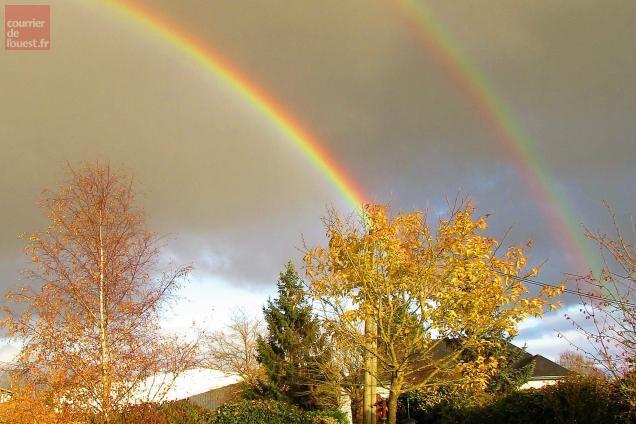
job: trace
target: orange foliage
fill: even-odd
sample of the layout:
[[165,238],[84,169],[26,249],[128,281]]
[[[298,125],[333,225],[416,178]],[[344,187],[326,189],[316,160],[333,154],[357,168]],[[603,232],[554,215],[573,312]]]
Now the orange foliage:
[[7,293],[7,299],[17,304],[17,308],[5,308],[6,316],[0,324],[23,343],[18,360],[23,374],[23,383],[32,390],[24,391],[2,408],[13,414],[28,411],[46,416],[53,410],[61,416],[78,417],[96,415],[105,421],[129,402],[143,380],[161,371],[177,372],[188,364],[193,352],[193,346],[185,346],[159,333],[158,319],[160,310],[190,270],[188,266],[165,271],[158,268],[159,245],[157,236],[146,229],[144,211],[134,205],[135,195],[131,178],[114,171],[108,166],[86,164],[77,171],[71,169],[68,182],[42,202],[50,222],[46,230],[28,235],[25,251],[33,265],[26,275],[33,284]]

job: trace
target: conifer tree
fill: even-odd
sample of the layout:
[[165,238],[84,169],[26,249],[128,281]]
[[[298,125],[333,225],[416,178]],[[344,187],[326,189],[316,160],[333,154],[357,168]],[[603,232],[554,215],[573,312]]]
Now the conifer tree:
[[520,367],[520,363],[527,354],[525,349],[519,348],[511,344],[512,337],[502,337],[503,343],[497,344],[489,354],[499,359],[499,365],[495,373],[491,378],[486,388],[486,392],[497,397],[501,397],[509,394],[517,390],[522,386],[529,381],[532,376],[535,367],[535,363],[531,361]]
[[275,397],[295,404],[304,409],[311,409],[335,406],[336,400],[334,395],[325,395],[321,389],[325,380],[321,370],[324,363],[330,359],[328,342],[321,332],[318,320],[313,316],[312,308],[304,292],[301,280],[292,263],[288,262],[277,283],[278,296],[275,300],[270,299],[263,309],[264,317],[268,331],[268,336],[258,340],[258,359],[265,371],[268,380],[266,389]]
[[[483,389],[484,393],[496,397],[503,397],[517,390],[523,385],[529,381],[533,373],[535,365],[533,361],[529,361],[524,365],[520,364],[528,355],[524,348],[520,348],[510,343],[514,337],[499,334],[484,338],[483,342],[485,347],[481,352],[468,348],[462,348],[460,342],[455,341],[450,345],[455,345],[455,347],[462,350],[462,360],[466,362],[476,361],[479,355],[497,360],[498,366]],[[470,394],[474,395],[475,391]]]

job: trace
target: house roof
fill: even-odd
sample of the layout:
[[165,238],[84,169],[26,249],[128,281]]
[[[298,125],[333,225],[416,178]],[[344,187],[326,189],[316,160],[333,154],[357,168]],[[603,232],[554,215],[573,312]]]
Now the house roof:
[[[529,380],[555,380],[560,379],[572,373],[573,372],[543,356],[538,354],[533,355],[529,353],[524,349],[517,346],[507,341],[507,350],[521,358],[513,367],[519,369],[524,367],[531,363],[534,363],[534,368]],[[445,340],[441,343],[437,344],[433,350],[431,357],[434,359],[440,359],[455,352],[457,348],[455,342],[449,340]],[[409,379],[416,380],[421,379],[431,371],[426,369],[424,360],[421,369],[410,376]],[[388,373],[382,380],[389,381]]]
[[508,349],[517,353],[521,352],[521,358],[515,365],[516,368],[521,368],[526,366],[531,363],[534,363],[534,369],[530,379],[533,380],[543,380],[558,379],[573,373],[571,371],[562,366],[539,354],[532,355],[525,350],[507,341]]
[[522,359],[516,366],[520,368],[525,366],[530,363],[534,363],[534,369],[530,379],[533,380],[543,380],[558,379],[567,376],[573,372],[560,365],[540,355],[532,355],[528,354],[528,357]]

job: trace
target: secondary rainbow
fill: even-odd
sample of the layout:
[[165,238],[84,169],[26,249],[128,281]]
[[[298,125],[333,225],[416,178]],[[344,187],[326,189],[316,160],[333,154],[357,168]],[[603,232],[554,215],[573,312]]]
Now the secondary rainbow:
[[571,256],[571,264],[581,271],[591,268],[598,269],[598,261],[584,238],[582,229],[576,220],[564,193],[560,192],[557,183],[536,151],[531,140],[524,132],[483,74],[466,56],[451,36],[438,21],[424,0],[398,0],[399,10],[428,53],[432,55],[454,85],[472,105],[491,131],[499,144],[514,163],[516,169],[531,194],[539,204],[554,233],[554,238]]
[[187,31],[153,11],[128,1],[107,0],[103,2],[120,14],[171,45],[197,62],[242,97],[257,110],[308,158],[317,169],[352,207],[361,215],[365,201],[362,191],[338,164],[324,146],[286,109],[255,82],[243,74],[231,63],[207,43],[205,44]]

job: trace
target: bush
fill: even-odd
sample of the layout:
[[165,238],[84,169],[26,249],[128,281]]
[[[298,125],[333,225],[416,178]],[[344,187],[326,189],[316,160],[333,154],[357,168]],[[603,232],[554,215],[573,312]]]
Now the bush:
[[339,424],[339,421],[335,418],[328,416],[313,416],[309,422],[311,424]]
[[[545,417],[556,423],[596,423],[600,422],[627,423],[633,422],[634,416],[630,414],[629,405],[625,402],[625,398],[620,395],[621,382],[611,382],[606,379],[594,377],[579,377],[567,378],[555,385],[545,387],[537,391],[536,396],[543,395],[542,410]],[[529,412],[534,414],[534,410]]]
[[168,424],[213,424],[215,419],[215,415],[213,411],[208,410],[188,401],[178,401],[174,402],[167,402],[161,406],[161,412],[166,416]]
[[[159,403],[143,403],[141,404],[133,405],[120,412],[117,417],[111,418],[112,422],[115,424],[130,424],[139,422],[143,422],[149,424],[168,424],[167,417],[161,412]],[[102,423],[101,417],[96,417],[89,422],[92,424]]]
[[470,423],[479,421],[480,406],[489,403],[489,398],[486,394],[480,395],[471,394],[460,392],[454,392],[445,388],[441,388],[436,390],[415,390],[399,398],[398,403],[398,421],[405,419],[410,415],[410,418],[421,424],[434,423]]
[[239,402],[223,405],[216,410],[216,419],[215,424],[326,424],[347,424],[348,421],[345,414],[339,411],[315,411],[305,412],[293,405],[281,401],[271,400],[245,400]]
[[545,388],[541,390],[531,389],[513,393],[485,407],[480,418],[480,422],[504,423],[519,424],[531,424],[538,423],[555,422],[553,410],[559,406],[547,404]]
[[540,423],[545,422],[564,423],[599,423],[603,422],[620,423],[631,423],[634,418],[630,413],[628,405],[620,394],[621,383],[613,383],[608,380],[600,378],[579,376],[569,378],[554,385],[548,386],[535,390],[530,390],[514,393],[494,403],[486,411],[489,422],[498,423]]
[[[572,377],[556,384],[538,389],[533,389],[514,392],[504,397],[492,399],[486,403],[479,399],[471,399],[467,400],[463,397],[424,393],[410,393],[411,416],[419,423],[492,423],[531,424],[548,422],[553,423],[634,423],[634,411],[630,407],[630,395],[624,393],[628,385],[621,381],[614,383],[604,379],[585,377]],[[405,417],[404,406],[401,415]]]
[[[124,411],[116,418],[112,420],[113,424],[134,424],[138,423],[153,424],[214,424],[214,413],[187,401],[175,401],[162,404],[152,403],[146,403],[131,406]],[[97,418],[91,422],[101,422]]]
[[608,380],[591,377],[585,378],[579,377],[565,380],[553,386],[544,388],[546,405],[555,405],[552,411],[555,423],[569,423],[574,422],[578,423],[619,422],[620,406],[617,402],[618,398],[615,394],[614,387]]
[[284,402],[271,400],[251,400],[249,401],[241,401],[236,403],[226,404],[218,408],[216,412],[216,424],[259,424],[263,423],[280,424],[303,424],[304,413],[297,407]]
[[306,418],[308,423],[313,424],[348,424],[349,420],[347,414],[341,411],[337,410],[331,411],[310,411],[305,413]]

